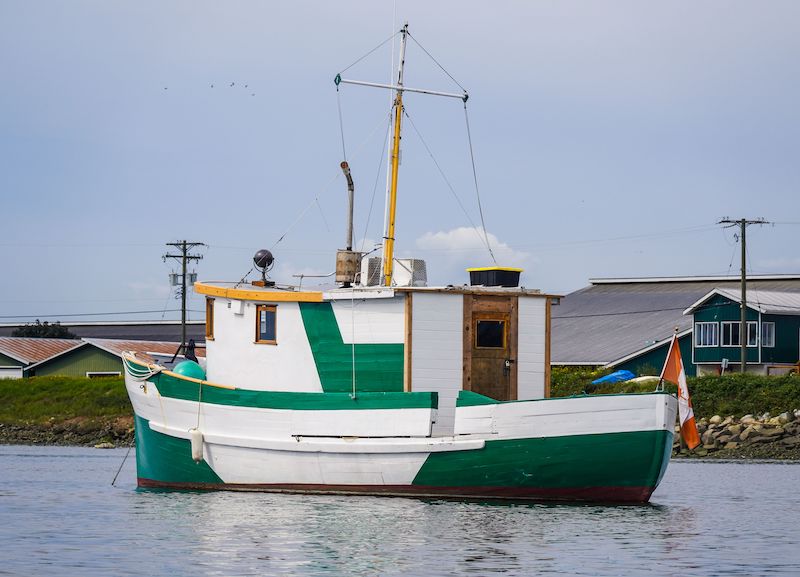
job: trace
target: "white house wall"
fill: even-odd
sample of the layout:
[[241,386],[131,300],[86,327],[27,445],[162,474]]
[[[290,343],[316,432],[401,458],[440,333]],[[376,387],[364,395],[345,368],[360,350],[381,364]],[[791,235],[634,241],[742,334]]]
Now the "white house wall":
[[216,298],[214,305],[214,340],[207,340],[207,379],[212,382],[250,389],[263,390],[307,392],[323,392],[303,323],[298,303],[290,302],[276,303],[277,315],[276,319],[277,345],[255,343],[256,319],[256,303]]
[[546,339],[546,298],[532,297],[520,297],[518,303],[518,356],[517,360],[518,380],[518,400],[539,399],[545,396]]
[[412,295],[412,349],[411,386],[413,391],[438,392],[438,416],[433,428],[433,435],[445,435],[453,433],[456,400],[462,387],[463,355],[463,294],[424,293],[420,292]]

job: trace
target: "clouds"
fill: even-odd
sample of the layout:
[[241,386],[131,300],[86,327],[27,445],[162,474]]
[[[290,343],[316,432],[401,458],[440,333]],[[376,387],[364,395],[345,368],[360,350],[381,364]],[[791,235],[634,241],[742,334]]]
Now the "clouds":
[[[416,240],[416,246],[428,262],[429,280],[430,284],[454,284],[465,277],[464,269],[471,267],[491,266],[493,262],[485,244],[483,231],[476,227],[459,227],[447,231],[427,232]],[[537,260],[528,253],[514,249],[495,235],[487,232],[486,236],[499,266],[517,267],[527,269]]]

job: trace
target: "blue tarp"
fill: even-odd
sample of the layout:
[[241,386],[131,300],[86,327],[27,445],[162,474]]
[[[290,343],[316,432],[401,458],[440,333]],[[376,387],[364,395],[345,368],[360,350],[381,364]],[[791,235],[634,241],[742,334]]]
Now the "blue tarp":
[[620,370],[610,374],[592,381],[592,384],[597,384],[619,382],[626,381],[635,378],[635,374],[630,371],[624,370]]

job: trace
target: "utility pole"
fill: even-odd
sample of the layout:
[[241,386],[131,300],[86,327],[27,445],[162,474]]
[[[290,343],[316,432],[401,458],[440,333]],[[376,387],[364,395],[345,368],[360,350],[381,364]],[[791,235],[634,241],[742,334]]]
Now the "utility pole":
[[172,258],[180,261],[182,270],[181,277],[181,344],[176,353],[176,357],[181,350],[186,350],[186,301],[187,288],[186,284],[187,272],[187,262],[201,260],[204,256],[197,254],[189,254],[195,247],[207,245],[200,242],[189,242],[184,240],[171,243],[165,245],[177,248],[181,254],[166,254],[161,257],[165,262],[167,258]]
[[769,224],[764,218],[760,218],[752,220],[744,219],[732,220],[726,217],[716,223],[740,227],[741,255],[741,293],[740,316],[740,365],[742,374],[746,372],[746,364],[747,342],[748,338],[747,331],[747,325],[746,272],[746,229],[748,225],[755,224]]

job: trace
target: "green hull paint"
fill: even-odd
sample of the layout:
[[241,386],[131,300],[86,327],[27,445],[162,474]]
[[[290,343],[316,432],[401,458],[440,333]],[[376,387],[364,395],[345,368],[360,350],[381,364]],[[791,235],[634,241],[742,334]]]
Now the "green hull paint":
[[148,421],[137,416],[135,420],[135,435],[137,470],[137,476],[140,481],[145,480],[189,484],[217,484],[222,482],[205,461],[196,462],[192,459],[190,441],[169,436],[151,430]]
[[355,353],[352,345],[344,343],[330,302],[321,303],[299,303],[301,314],[323,390],[327,393],[346,393],[352,391],[353,355],[355,359],[356,384],[358,392],[403,391],[404,347],[403,343],[355,344]]
[[[360,392],[353,398],[350,393],[314,393],[259,391],[222,388],[203,384],[201,393],[201,384],[162,373],[159,373],[148,380],[154,383],[162,396],[181,400],[196,401],[201,399],[203,403],[232,406],[274,409],[307,410],[364,410],[387,409],[435,409],[438,405],[438,393],[431,392]],[[145,366],[130,362],[135,366]]]
[[569,489],[603,487],[655,487],[663,476],[670,456],[673,434],[669,431],[644,431],[636,432],[487,441],[483,450],[431,453],[413,481],[414,485],[445,487],[507,487],[549,489]]

